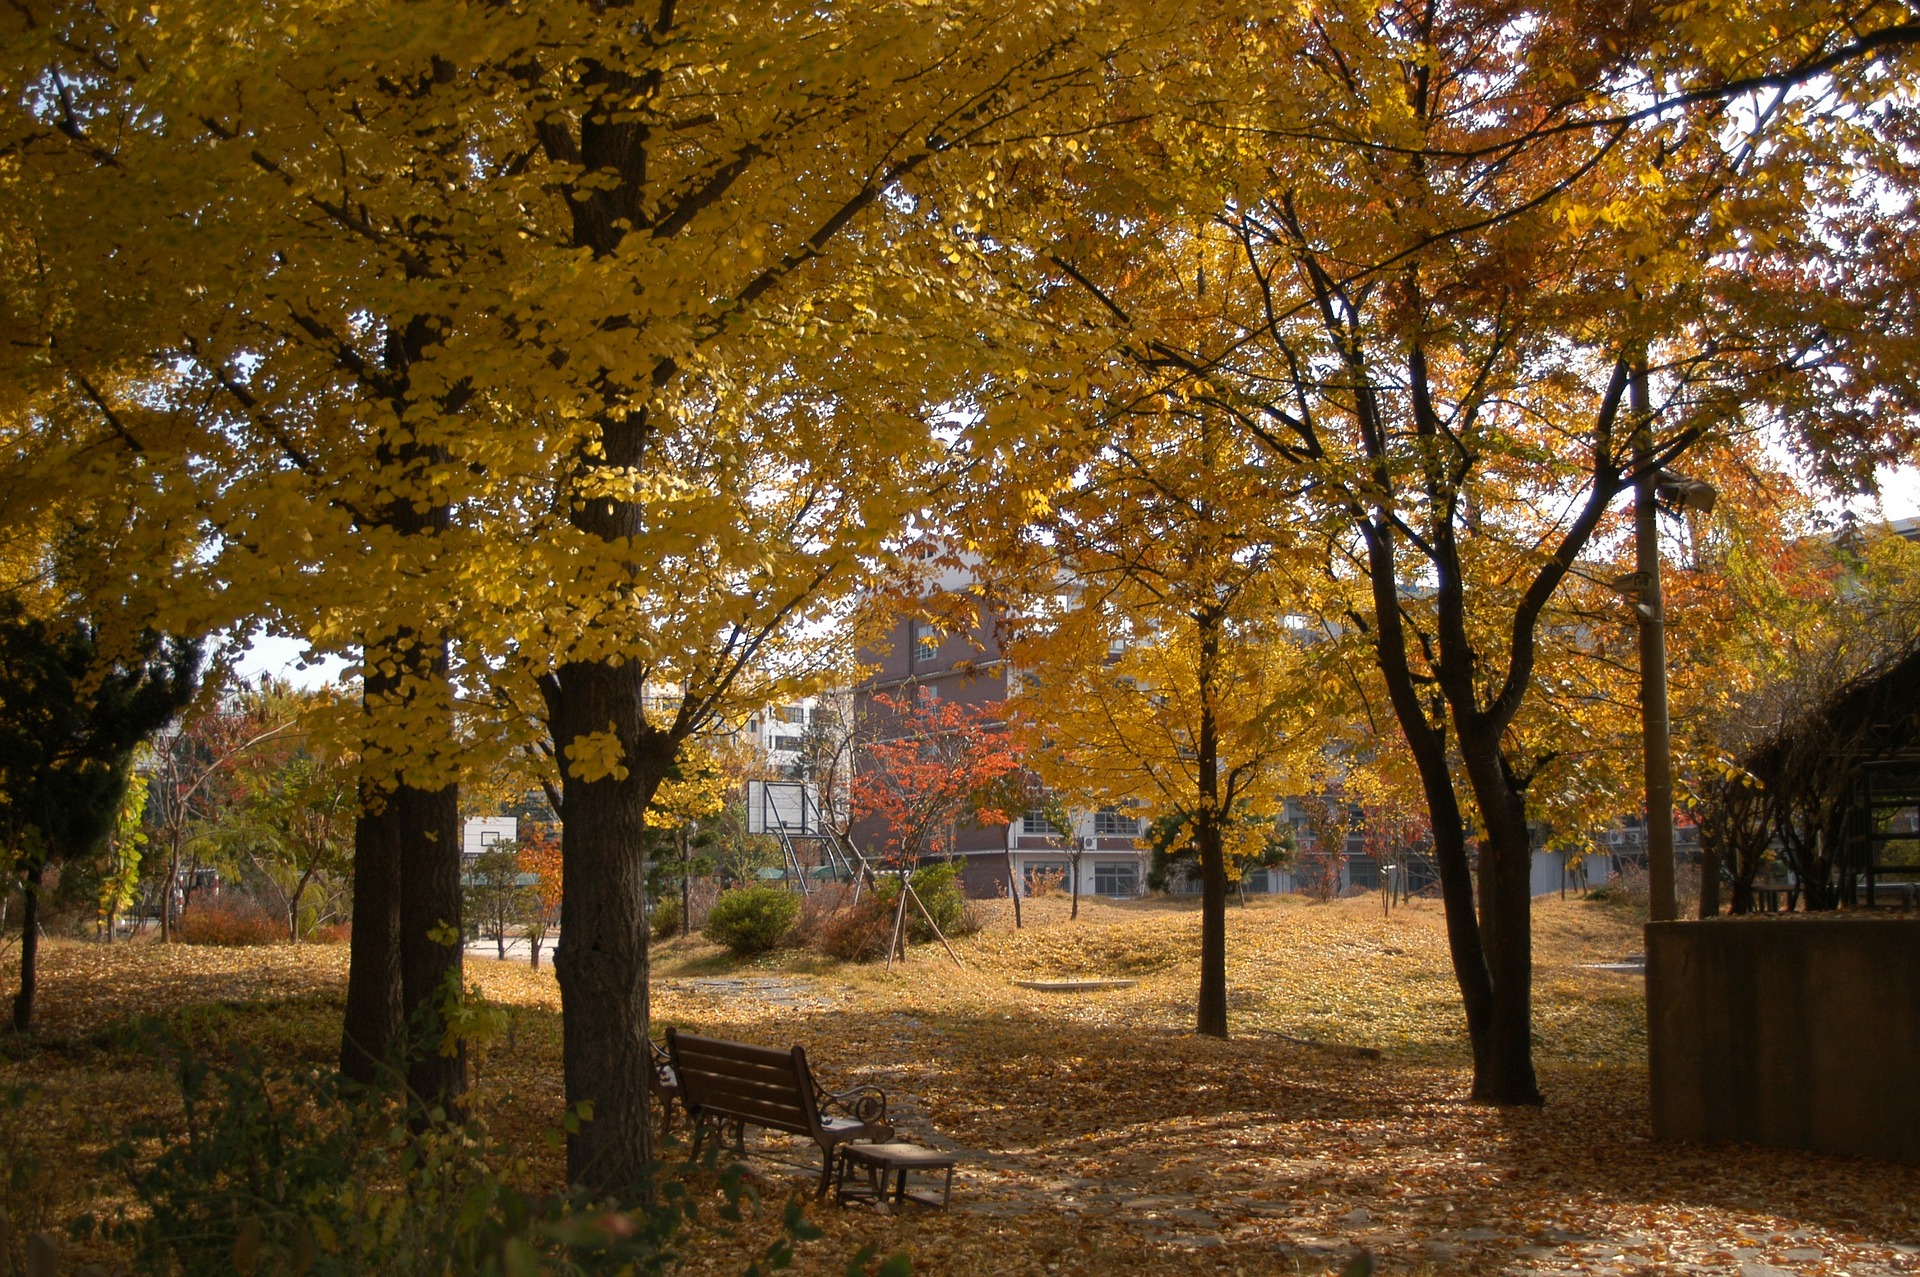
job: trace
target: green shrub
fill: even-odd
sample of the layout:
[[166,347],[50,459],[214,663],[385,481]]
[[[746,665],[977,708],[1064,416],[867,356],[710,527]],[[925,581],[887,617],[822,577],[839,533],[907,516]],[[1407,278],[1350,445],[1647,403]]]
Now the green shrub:
[[[133,1252],[136,1271],[180,1277],[251,1274],[255,1277],[401,1277],[423,1272],[470,1277],[647,1277],[672,1271],[726,1221],[739,1219],[741,1199],[752,1195],[737,1166],[721,1173],[719,1186],[728,1201],[717,1211],[697,1208],[715,1164],[659,1172],[625,1201],[589,1201],[581,1194],[541,1195],[526,1190],[534,1177],[517,1151],[492,1139],[483,1124],[450,1122],[440,1112],[390,1104],[338,1084],[330,1071],[285,1072],[264,1067],[255,1056],[227,1069],[176,1056],[185,1124],[169,1129],[135,1128],[107,1163],[124,1174],[139,1208],[77,1221],[77,1237],[101,1231]],[[763,1254],[768,1268],[788,1266],[794,1240],[817,1238],[795,1198],[786,1208],[785,1231]],[[566,1126],[575,1130],[584,1116],[569,1112]]]
[[654,900],[649,922],[650,934],[654,940],[665,940],[679,935],[682,927],[682,909],[680,900],[673,896],[662,896]]
[[[959,883],[960,864],[956,861],[944,861],[921,867],[912,874],[912,883],[915,893],[941,931],[949,938],[970,934],[979,929],[979,920],[969,909]],[[924,916],[909,903],[909,935],[915,943],[931,943],[935,937]]]
[[799,915],[800,903],[798,896],[779,885],[763,884],[734,890],[722,894],[710,911],[704,932],[708,939],[725,946],[737,955],[747,956],[768,951],[777,946],[791,931]]

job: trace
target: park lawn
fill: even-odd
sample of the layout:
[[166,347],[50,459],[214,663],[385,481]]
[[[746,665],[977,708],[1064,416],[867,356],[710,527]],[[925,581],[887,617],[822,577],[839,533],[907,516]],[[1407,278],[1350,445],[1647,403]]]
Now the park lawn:
[[[711,1034],[777,1044],[804,1042],[826,1085],[872,1080],[888,1088],[905,1135],[966,1151],[951,1213],[887,1218],[860,1208],[814,1210],[826,1237],[802,1245],[796,1271],[838,1273],[863,1245],[909,1252],[921,1273],[1326,1272],[1363,1245],[1386,1270],[1718,1272],[1763,1277],[1757,1266],[1807,1273],[1920,1272],[1920,1169],[1764,1150],[1658,1146],[1647,1139],[1644,1019],[1638,978],[1587,967],[1639,951],[1638,925],[1616,905],[1542,900],[1536,934],[1538,1041],[1546,1108],[1510,1112],[1466,1104],[1463,1037],[1437,905],[1421,901],[1383,918],[1376,898],[1318,904],[1284,897],[1230,910],[1231,1042],[1189,1033],[1199,914],[1189,901],[1083,902],[1081,919],[1067,922],[1065,900],[1034,901],[1018,933],[995,901],[989,926],[958,944],[963,970],[930,945],[890,973],[789,952],[740,963],[697,938],[660,946],[654,991],[655,1018]],[[0,1146],[40,1150],[56,1215],[124,1197],[91,1160],[129,1120],[168,1118],[178,1102],[126,1023],[161,1013],[197,1048],[218,1056],[246,1045],[284,1063],[331,1061],[347,964],[343,948],[225,950],[56,944],[48,948],[43,1030],[35,1042],[0,1045],[0,1086],[30,1081],[40,1089]],[[509,1011],[507,1033],[478,1063],[477,1105],[496,1134],[525,1150],[533,1180],[557,1183],[561,1161],[546,1137],[562,1110],[557,989],[549,971],[470,958],[468,978]],[[737,1272],[777,1233],[772,1209],[730,1238],[709,1240],[689,1259],[689,1272]],[[1118,974],[1139,980],[1131,990],[1061,995],[1019,990],[1014,978]],[[776,1203],[804,1178],[756,1155],[760,1191]],[[1378,1050],[1378,1059],[1299,1042]],[[805,1157],[762,1138],[759,1151]]]

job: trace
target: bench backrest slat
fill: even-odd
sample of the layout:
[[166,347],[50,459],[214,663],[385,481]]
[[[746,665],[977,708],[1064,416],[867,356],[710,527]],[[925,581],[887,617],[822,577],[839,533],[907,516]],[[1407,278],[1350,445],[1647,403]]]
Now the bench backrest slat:
[[785,1051],[680,1033],[668,1029],[669,1045],[689,1110],[742,1117],[757,1124],[798,1134],[815,1134],[820,1129],[812,1082],[803,1047]]

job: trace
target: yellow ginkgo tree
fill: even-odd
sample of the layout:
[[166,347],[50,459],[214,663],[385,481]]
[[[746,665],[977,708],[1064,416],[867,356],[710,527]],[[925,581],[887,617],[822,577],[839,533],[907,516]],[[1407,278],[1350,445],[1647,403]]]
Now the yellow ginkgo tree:
[[[1227,1035],[1225,911],[1229,883],[1271,844],[1284,797],[1308,784],[1321,735],[1310,709],[1314,630],[1305,596],[1315,539],[1273,515],[1290,503],[1258,456],[1216,413],[1163,399],[1133,405],[1122,382],[1112,390],[1106,434],[1044,505],[1011,512],[996,534],[997,588],[1017,596],[1009,655],[1022,673],[1010,709],[1023,726],[1027,764],[1068,806],[1135,808],[1154,820],[1165,841],[1194,851],[1202,889],[1201,963],[1196,1019],[1200,1033]],[[1024,501],[1016,488],[1001,499]]]
[[[980,267],[979,206],[999,199],[1018,156],[1099,119],[1099,87],[1137,69],[1131,46],[1178,24],[1150,5],[890,1],[852,6],[561,3],[478,12],[462,3],[360,1],[284,14],[212,2],[168,6],[125,23],[93,5],[56,3],[5,18],[10,196],[5,321],[32,387],[11,429],[10,484],[31,508],[98,486],[140,489],[145,529],[186,529],[198,541],[164,602],[189,630],[260,617],[324,650],[358,653],[365,704],[354,732],[364,780],[346,1063],[371,1061],[408,1009],[433,1005],[459,954],[430,940],[458,916],[457,783],[486,753],[544,735],[559,768],[567,928],[559,957],[570,1106],[594,1115],[569,1141],[569,1175],[600,1191],[638,1183],[648,1159],[643,836],[647,807],[688,743],[717,719],[754,704],[753,670],[851,590],[948,464],[941,424],[968,392],[983,333],[1003,340],[1027,320],[1023,300],[994,291]],[[429,1051],[411,1081],[424,1095],[458,1092],[459,1059]],[[474,723],[481,706],[512,706],[497,723]]]

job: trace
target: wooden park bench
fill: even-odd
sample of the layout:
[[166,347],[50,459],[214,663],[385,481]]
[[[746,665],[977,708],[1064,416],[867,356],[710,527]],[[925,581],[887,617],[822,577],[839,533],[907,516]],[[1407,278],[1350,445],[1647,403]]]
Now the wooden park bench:
[[814,1081],[803,1046],[782,1050],[681,1033],[670,1027],[666,1033],[669,1068],[693,1128],[692,1154],[697,1157],[707,1132],[733,1123],[736,1147],[741,1147],[747,1124],[809,1137],[821,1148],[823,1162],[816,1197],[824,1199],[831,1185],[840,1147],[854,1140],[889,1141],[894,1131],[887,1121],[886,1096],[877,1086],[865,1085],[842,1092],[827,1092]]

